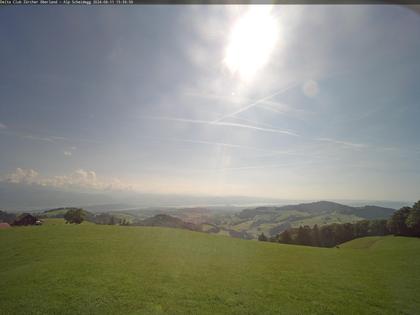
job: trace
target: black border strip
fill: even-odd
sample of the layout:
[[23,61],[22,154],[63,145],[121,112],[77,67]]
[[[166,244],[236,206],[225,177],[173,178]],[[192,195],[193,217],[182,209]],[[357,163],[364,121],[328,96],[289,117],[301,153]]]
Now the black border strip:
[[[420,0],[270,0],[203,0],[0,0],[0,6],[6,6],[10,5],[14,6],[25,5],[136,5],[181,5],[232,5],[269,4],[290,5],[294,4],[305,5],[395,5],[420,6]],[[412,8],[419,12],[420,12],[420,7],[418,8]]]

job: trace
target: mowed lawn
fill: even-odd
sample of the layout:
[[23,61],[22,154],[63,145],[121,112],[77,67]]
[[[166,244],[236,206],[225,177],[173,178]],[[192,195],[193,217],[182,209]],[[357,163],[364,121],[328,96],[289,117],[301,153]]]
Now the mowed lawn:
[[374,237],[357,240],[333,249],[317,248],[248,241],[176,229],[162,228],[59,224],[56,220],[57,224],[29,227],[22,227],[0,230],[0,314],[7,314],[370,314],[420,314],[420,239],[396,237]]

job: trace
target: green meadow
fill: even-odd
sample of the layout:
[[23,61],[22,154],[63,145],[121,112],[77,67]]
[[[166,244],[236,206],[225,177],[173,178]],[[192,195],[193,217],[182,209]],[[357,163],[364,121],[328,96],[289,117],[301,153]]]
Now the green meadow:
[[389,236],[358,239],[342,245],[338,248],[318,248],[243,240],[183,230],[165,228],[108,226],[88,224],[75,225],[61,224],[63,220],[55,219],[42,226],[20,227],[0,230],[0,314],[7,314],[371,314],[420,314],[420,239]]

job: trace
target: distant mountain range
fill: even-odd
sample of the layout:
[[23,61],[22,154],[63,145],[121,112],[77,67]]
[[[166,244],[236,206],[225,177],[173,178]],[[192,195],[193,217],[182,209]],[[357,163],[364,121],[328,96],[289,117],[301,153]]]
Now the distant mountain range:
[[33,184],[12,183],[8,182],[0,181],[0,208],[9,211],[25,211],[42,210],[63,207],[77,207],[88,208],[93,212],[106,212],[120,210],[128,210],[150,208],[175,207],[229,207],[268,204],[284,204],[284,200],[258,197],[236,196],[204,196],[188,195],[166,194],[157,194],[126,191],[110,191],[100,190],[83,191],[69,190],[54,188]]
[[317,201],[319,202],[306,203],[276,207],[258,207],[254,209],[246,209],[237,214],[241,218],[252,218],[263,213],[268,214],[276,214],[287,211],[295,211],[312,214],[326,214],[339,213],[347,215],[354,215],[364,219],[387,219],[396,209],[383,207],[367,205],[362,207],[354,207],[328,201]]
[[[396,202],[374,202],[364,203],[369,205],[362,205],[360,201],[347,201],[357,206],[345,205],[337,202],[323,201],[305,203],[291,202],[287,205],[285,200],[266,199],[262,198],[229,196],[217,197],[146,194],[139,193],[98,191],[94,192],[66,191],[37,185],[23,184],[16,184],[0,181],[0,209],[10,212],[39,211],[54,208],[80,207],[92,213],[107,213],[119,219],[132,223],[138,223],[142,225],[178,227],[195,230],[200,229],[209,233],[220,234],[244,238],[256,238],[259,234],[264,233],[268,236],[275,235],[291,227],[316,224],[321,225],[336,223],[354,222],[366,219],[386,219],[398,208],[412,203]],[[164,216],[147,219],[156,215],[168,215],[182,221],[180,222]],[[383,206],[389,204],[393,206]]]
[[[256,207],[260,205],[278,205],[276,206],[306,202],[303,200],[291,200],[257,197],[235,196],[198,196],[186,195],[152,194],[132,192],[100,191],[83,191],[67,190],[42,186],[34,184],[18,184],[2,181],[0,181],[0,209],[13,212],[42,210],[63,207],[81,207],[93,212],[105,212],[125,210],[131,210],[151,208],[158,210],[169,207],[185,208],[198,207],[209,209],[227,210],[231,209],[236,210],[247,207]],[[398,208],[411,205],[412,201],[403,202],[397,201],[360,201],[350,200],[342,201],[338,200],[337,202],[354,205],[374,204],[378,206],[393,208]]]

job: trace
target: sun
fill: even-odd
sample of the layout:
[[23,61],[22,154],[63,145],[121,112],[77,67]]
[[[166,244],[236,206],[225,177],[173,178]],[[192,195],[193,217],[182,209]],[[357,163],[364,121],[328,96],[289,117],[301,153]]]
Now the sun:
[[237,75],[244,80],[249,80],[253,78],[257,71],[264,67],[268,62],[278,40],[278,24],[275,17],[271,13],[271,6],[263,5],[251,7],[245,14],[234,23],[229,38],[225,53],[224,63],[232,74]]

